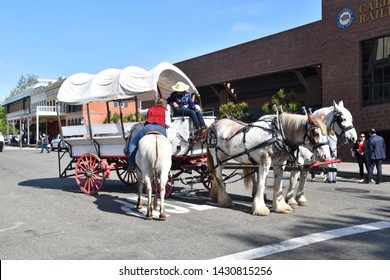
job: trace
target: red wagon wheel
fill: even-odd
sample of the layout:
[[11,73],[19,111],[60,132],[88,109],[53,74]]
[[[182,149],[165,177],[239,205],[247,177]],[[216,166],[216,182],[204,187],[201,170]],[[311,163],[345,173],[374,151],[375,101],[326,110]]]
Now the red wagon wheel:
[[118,162],[118,166],[116,169],[116,171],[117,175],[122,182],[128,185],[130,185],[138,183],[138,179],[137,174],[134,170],[134,172],[129,172],[127,169],[127,161],[124,159],[119,159]]
[[100,159],[96,155],[92,154],[83,154],[77,161],[75,169],[75,173],[76,181],[80,189],[85,193],[89,195],[96,194],[102,187],[105,181],[104,172],[102,168]]
[[[171,175],[169,175],[168,178],[168,180],[165,186],[165,198],[169,197],[171,195],[173,188],[173,183]],[[160,194],[160,190],[159,187],[153,179],[152,183],[152,187],[154,191],[157,195],[159,198]]]
[[210,191],[212,186],[212,182],[213,180],[211,175],[207,175],[206,177],[202,179],[202,183],[205,188],[209,191]]

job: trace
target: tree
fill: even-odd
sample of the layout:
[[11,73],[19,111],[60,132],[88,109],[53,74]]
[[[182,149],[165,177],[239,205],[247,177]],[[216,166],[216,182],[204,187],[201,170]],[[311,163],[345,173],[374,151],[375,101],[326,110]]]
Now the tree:
[[1,131],[3,135],[6,135],[6,130],[7,132],[6,125],[6,120],[5,111],[5,107],[1,106],[0,107],[0,133]]
[[274,113],[273,105],[276,105],[279,110],[281,104],[284,113],[285,112],[295,113],[299,110],[300,110],[304,103],[303,101],[297,101],[296,98],[296,93],[293,91],[288,92],[290,93],[286,93],[284,89],[279,89],[279,91],[272,96],[271,101],[264,103],[262,107],[263,111],[268,114]]
[[240,119],[240,120],[244,118],[249,116],[248,112],[249,106],[246,102],[242,102],[238,104],[234,103],[230,101],[225,104],[221,105],[219,109],[221,118]]
[[10,92],[10,96],[14,96],[22,92],[28,88],[38,83],[38,76],[34,75],[27,74],[27,76],[24,76],[24,74],[22,74],[18,81],[17,86]]

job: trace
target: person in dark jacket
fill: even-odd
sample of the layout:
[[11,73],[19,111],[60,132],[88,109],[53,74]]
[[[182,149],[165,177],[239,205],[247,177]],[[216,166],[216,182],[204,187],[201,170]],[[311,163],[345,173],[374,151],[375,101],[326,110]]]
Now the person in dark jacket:
[[367,142],[364,133],[360,133],[359,139],[356,141],[353,147],[353,151],[359,167],[359,171],[360,177],[359,183],[363,183],[364,181],[365,174],[364,173],[364,165],[366,169],[366,173],[368,173],[369,167],[368,161],[368,157]]
[[190,93],[188,92],[189,86],[182,82],[178,82],[172,87],[173,91],[167,101],[172,107],[173,111],[173,116],[177,117],[178,116],[189,116],[192,120],[197,131],[200,132],[206,128],[206,126],[201,112],[199,107],[194,103]]
[[386,146],[383,137],[379,136],[376,134],[376,130],[373,128],[369,131],[370,137],[367,142],[368,153],[369,161],[369,170],[365,182],[367,183],[371,182],[372,177],[374,168],[375,166],[377,170],[376,180],[376,184],[380,184],[381,183],[382,175],[382,165],[383,161],[386,157]]

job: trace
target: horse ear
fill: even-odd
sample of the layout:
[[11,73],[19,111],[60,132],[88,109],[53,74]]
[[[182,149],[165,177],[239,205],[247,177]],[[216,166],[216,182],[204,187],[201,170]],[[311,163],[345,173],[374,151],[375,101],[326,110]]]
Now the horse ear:
[[311,116],[313,115],[309,113],[308,115],[307,113],[309,124],[313,125],[317,125],[319,123]]
[[338,107],[337,103],[333,100],[334,111],[338,111]]
[[343,101],[340,101],[339,103],[339,107],[344,108],[344,106]]

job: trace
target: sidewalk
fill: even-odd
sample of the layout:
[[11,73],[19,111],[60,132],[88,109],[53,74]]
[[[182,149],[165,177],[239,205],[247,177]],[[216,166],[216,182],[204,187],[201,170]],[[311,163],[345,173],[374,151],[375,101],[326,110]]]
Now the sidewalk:
[[[359,170],[359,168],[357,162],[341,162],[336,164],[337,171],[337,175],[343,177],[360,179]],[[382,182],[390,182],[390,163],[387,163],[382,165]],[[374,169],[373,176],[374,180],[376,176],[376,169]]]

